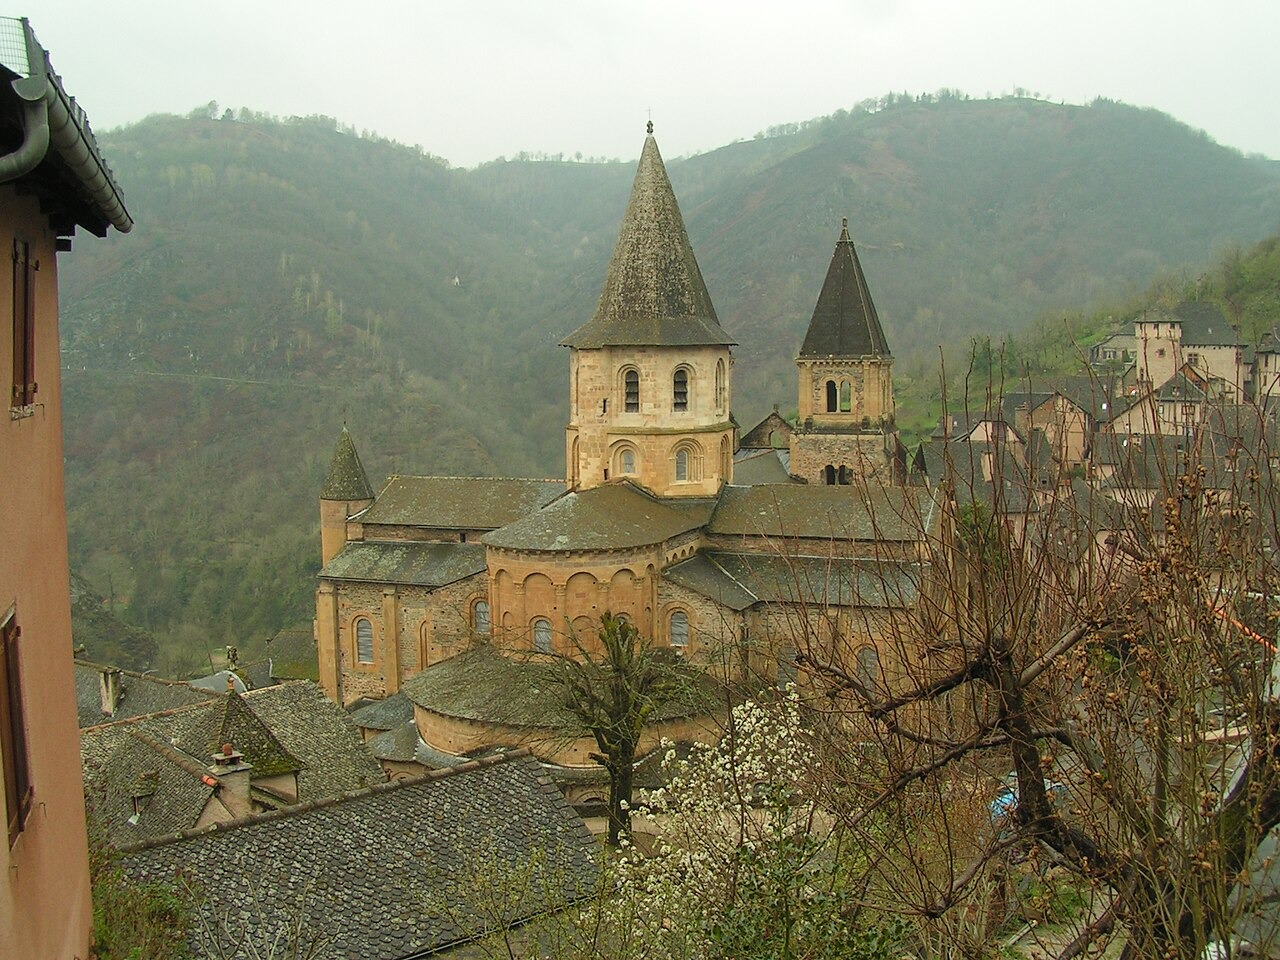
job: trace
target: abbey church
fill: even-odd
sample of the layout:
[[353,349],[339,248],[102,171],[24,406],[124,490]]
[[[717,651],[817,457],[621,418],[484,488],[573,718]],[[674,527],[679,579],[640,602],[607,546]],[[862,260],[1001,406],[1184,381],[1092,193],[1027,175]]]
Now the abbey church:
[[[894,425],[892,357],[846,224],[842,229],[797,360],[798,418],[793,425],[775,413],[741,437],[732,416],[734,341],[722,326],[702,276],[651,128],[597,307],[589,320],[565,336],[570,374],[563,479],[528,479],[395,476],[375,493],[345,428],[321,492],[322,548],[315,626],[323,687],[339,703],[408,695],[422,742],[439,756],[454,757],[517,733],[518,709],[497,722],[482,677],[515,671],[539,652],[570,654],[593,643],[604,611],[627,617],[652,641],[730,673],[784,666],[800,634],[862,669],[872,681],[891,669],[888,646],[876,643],[884,625],[913,603],[921,586],[925,540],[940,522],[928,491],[901,483],[903,458]],[[571,766],[586,757],[544,757]]]

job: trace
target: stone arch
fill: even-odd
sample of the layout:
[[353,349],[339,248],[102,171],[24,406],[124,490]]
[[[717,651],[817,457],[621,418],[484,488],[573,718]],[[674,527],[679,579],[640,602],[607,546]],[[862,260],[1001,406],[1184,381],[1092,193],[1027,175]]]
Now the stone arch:
[[838,386],[834,380],[827,380],[825,385],[826,401],[826,412],[836,412],[838,409]]
[[640,474],[640,452],[634,443],[628,440],[618,440],[613,446],[611,452],[611,461],[614,476],[634,476]]
[[730,442],[727,435],[721,437],[720,448],[720,477],[723,482],[728,483],[731,475],[732,463],[732,454]]
[[834,465],[828,464],[823,469],[823,481],[825,485],[835,485],[837,481],[837,472]]
[[625,413],[639,413],[641,401],[640,388],[640,373],[637,367],[632,364],[626,364],[619,369],[618,376],[619,410]]
[[691,439],[683,439],[674,445],[671,452],[671,466],[673,479],[676,483],[701,481],[703,474],[703,452],[701,446],[695,441]]
[[684,412],[693,409],[694,373],[693,369],[688,363],[683,363],[676,366],[672,374],[672,410],[676,412]]
[[542,573],[535,572],[528,575],[524,581],[524,594],[525,608],[529,621],[536,617],[545,617],[553,623],[558,622],[560,612],[556,608],[556,598],[554,584],[548,576]]
[[852,408],[852,383],[848,380],[842,380],[840,384],[839,395],[839,411],[846,413],[851,412]]

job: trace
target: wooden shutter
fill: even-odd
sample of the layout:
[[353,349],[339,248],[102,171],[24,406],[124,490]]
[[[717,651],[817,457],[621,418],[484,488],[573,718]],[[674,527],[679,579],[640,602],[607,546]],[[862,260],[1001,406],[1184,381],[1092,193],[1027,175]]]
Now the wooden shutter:
[[35,358],[36,337],[35,296],[35,272],[38,264],[31,258],[30,242],[15,239],[13,243],[13,381],[12,406],[23,407],[34,403],[37,389]]
[[15,619],[11,617],[0,629],[0,763],[3,767],[3,781],[7,816],[9,845],[13,845],[24,826],[31,807],[33,793],[29,773],[20,684],[19,645],[20,631]]

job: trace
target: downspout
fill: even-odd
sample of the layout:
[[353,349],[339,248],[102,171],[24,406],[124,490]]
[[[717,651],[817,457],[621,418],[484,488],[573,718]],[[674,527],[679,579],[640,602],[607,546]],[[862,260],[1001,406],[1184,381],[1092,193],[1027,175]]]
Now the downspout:
[[12,88],[22,102],[24,139],[21,145],[11,153],[0,157],[0,183],[12,181],[30,172],[45,158],[50,142],[49,110],[46,102],[51,88],[44,77],[39,75],[17,79],[12,82]]

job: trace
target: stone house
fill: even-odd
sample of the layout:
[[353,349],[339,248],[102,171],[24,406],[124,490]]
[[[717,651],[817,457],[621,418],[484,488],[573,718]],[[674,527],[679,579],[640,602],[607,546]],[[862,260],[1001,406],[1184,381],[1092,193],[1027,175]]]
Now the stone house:
[[134,226],[82,110],[68,94],[26,19],[2,18],[0,22],[0,220],[11,262],[0,297],[5,310],[0,345],[0,368],[9,379],[7,413],[0,425],[0,666],[0,812],[7,829],[0,847],[0,956],[67,959],[89,955],[91,928],[89,865],[76,737],[60,390],[58,256],[69,251],[78,227],[97,237]]
[[[847,660],[892,673],[885,633],[912,604],[929,572],[926,543],[943,522],[928,490],[891,485],[904,461],[893,423],[892,359],[847,227],[843,225],[797,364],[802,423],[794,429],[775,413],[747,434],[758,448],[739,448],[732,412],[733,341],[720,324],[693,252],[655,140],[649,133],[598,305],[591,319],[565,338],[570,371],[563,479],[392,477],[375,495],[350,434],[343,430],[321,495],[322,549],[315,627],[322,687],[341,704],[406,694],[413,705],[413,732],[400,721],[372,731],[385,753],[384,764],[455,761],[485,746],[528,744],[540,758],[567,770],[590,766],[586,744],[555,744],[531,671],[539,655],[577,655],[597,649],[600,617],[606,610],[630,619],[646,636],[724,679],[754,673],[787,676],[796,648],[816,637]],[[654,737],[715,737],[712,720],[675,706],[651,726]]]

